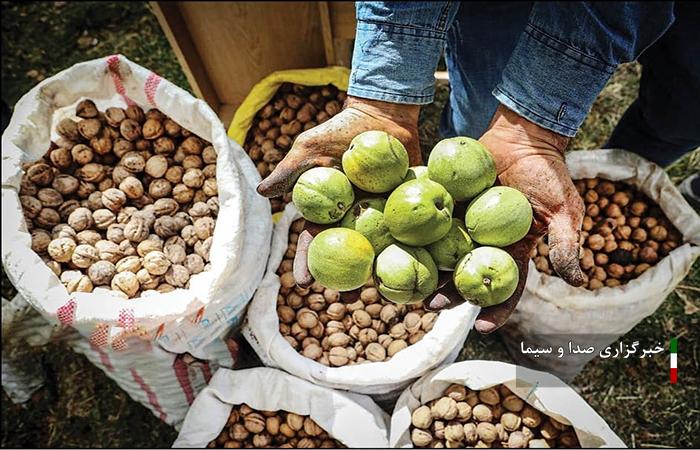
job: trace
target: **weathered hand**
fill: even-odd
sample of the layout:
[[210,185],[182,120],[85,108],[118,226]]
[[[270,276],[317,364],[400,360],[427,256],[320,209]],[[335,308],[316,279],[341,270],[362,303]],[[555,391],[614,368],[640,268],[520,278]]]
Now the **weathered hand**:
[[352,139],[363,131],[376,130],[385,131],[400,140],[408,152],[411,165],[421,165],[421,157],[417,125],[420,106],[416,105],[404,105],[357,98],[349,96],[341,112],[324,123],[302,133],[295,140],[290,151],[270,175],[261,182],[257,188],[260,194],[267,197],[275,197],[291,191],[298,177],[307,170],[317,166],[340,167],[342,155],[348,148]]
[[[522,192],[533,206],[534,223],[526,237],[505,249],[513,256],[520,270],[519,284],[514,294],[505,302],[499,305],[482,309],[474,328],[483,333],[489,333],[500,327],[510,316],[521,296],[527,277],[529,254],[539,237],[547,233],[551,259],[554,269],[565,281],[574,286],[582,286],[584,279],[579,264],[579,234],[584,214],[583,202],[576,190],[565,165],[563,152],[570,139],[532,123],[501,105],[497,111],[489,128],[480,139],[494,157],[500,184],[512,187]],[[446,306],[455,297],[438,294],[429,304],[434,307]]]

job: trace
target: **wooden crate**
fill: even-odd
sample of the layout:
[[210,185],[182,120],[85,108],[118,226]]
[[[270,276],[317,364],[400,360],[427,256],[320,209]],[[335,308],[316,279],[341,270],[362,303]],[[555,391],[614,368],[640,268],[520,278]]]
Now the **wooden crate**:
[[355,30],[355,10],[352,2],[151,2],[160,24],[173,48],[195,94],[206,101],[219,115],[225,125],[229,123],[237,107],[256,83],[273,71],[285,69],[322,67],[328,65],[349,65]]

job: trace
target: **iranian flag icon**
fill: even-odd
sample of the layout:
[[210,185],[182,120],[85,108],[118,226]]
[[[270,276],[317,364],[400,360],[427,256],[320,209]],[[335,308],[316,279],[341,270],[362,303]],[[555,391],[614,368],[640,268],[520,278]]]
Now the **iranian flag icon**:
[[670,384],[677,384],[677,351],[678,349],[677,338],[672,338],[670,342]]

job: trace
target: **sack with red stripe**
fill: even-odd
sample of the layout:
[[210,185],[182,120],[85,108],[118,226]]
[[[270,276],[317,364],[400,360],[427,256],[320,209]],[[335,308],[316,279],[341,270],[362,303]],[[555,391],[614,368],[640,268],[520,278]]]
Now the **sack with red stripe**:
[[[241,320],[248,302],[262,279],[269,252],[272,227],[269,202],[257,195],[254,188],[260,180],[259,174],[241,147],[228,138],[220,120],[207,104],[152,72],[118,55],[78,64],[42,81],[17,102],[10,124],[2,135],[2,260],[7,274],[24,299],[49,322],[75,328],[84,339],[80,351],[91,353],[90,359],[99,365],[111,376],[134,396],[139,396],[155,413],[157,409],[147,398],[160,396],[159,390],[179,385],[174,368],[169,375],[159,371],[175,364],[175,355],[187,353],[200,360],[220,358],[223,365],[233,364],[231,354],[223,338]],[[191,277],[189,288],[127,300],[104,293],[68,293],[58,278],[30,247],[30,239],[18,195],[23,163],[39,160],[49,147],[59,120],[74,115],[76,103],[86,98],[92,99],[100,110],[113,106],[139,105],[145,110],[157,108],[184,128],[210,142],[217,152],[216,174],[220,207],[214,232],[210,256],[211,269]],[[166,420],[174,424],[183,418],[189,396],[182,393],[177,412]],[[149,382],[149,372],[153,375],[153,383]]]

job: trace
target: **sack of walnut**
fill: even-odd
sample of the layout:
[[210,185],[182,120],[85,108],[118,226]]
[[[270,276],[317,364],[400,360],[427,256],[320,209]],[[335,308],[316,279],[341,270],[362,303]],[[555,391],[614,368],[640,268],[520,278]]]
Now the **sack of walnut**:
[[[287,272],[281,278],[276,272],[284,255],[289,259],[288,238],[291,223],[301,217],[294,205],[289,203],[275,227],[271,254],[267,273],[248,309],[242,332],[266,366],[276,367],[317,384],[369,395],[382,404],[393,401],[410,382],[436,366],[453,362],[457,357],[480,309],[467,303],[438,314],[425,312],[421,317],[418,311],[375,298],[366,298],[362,295],[352,303],[338,297],[338,292],[321,289],[323,294],[315,290],[303,294],[293,289],[287,299],[287,307],[277,307],[281,286],[290,281],[291,273]],[[291,297],[315,304],[296,310],[296,319],[299,323],[292,324],[278,315],[283,309],[286,316],[295,316],[290,303]],[[314,317],[318,317],[314,329],[305,329],[310,325],[301,322],[307,319],[315,321]],[[369,288],[362,294],[376,294],[376,289]],[[317,301],[323,305],[322,311],[314,306]],[[384,317],[388,311],[392,317]]]
[[[249,447],[251,442],[256,447],[276,447],[281,445],[287,448],[306,448],[334,448],[332,439],[349,448],[386,448],[388,444],[388,416],[370,398],[357,394],[343,393],[309,383],[279,370],[268,368],[254,368],[236,371],[221,369],[216,372],[207,387],[199,394],[188,413],[173,447],[188,448],[199,448],[212,447],[211,442],[216,440],[215,447],[234,448]],[[318,437],[326,435],[322,443]]]
[[[193,394],[181,381],[188,373],[173,362],[177,354],[187,352],[201,359],[223,358],[222,364],[233,364],[231,355],[222,338],[242,316],[246,305],[263,276],[272,227],[268,203],[253,190],[261,178],[242,148],[228,138],[219,119],[204,102],[120,55],[80,63],[40,83],[18,102],[11,121],[2,138],[2,259],[8,276],[24,298],[50,322],[73,326],[85,339],[85,351],[92,351],[90,358],[127,390],[171,424],[181,420]],[[179,250],[193,249],[199,257],[191,267],[185,252],[158,251],[166,239],[173,239]],[[160,397],[159,388],[168,395],[172,384],[180,391],[171,411],[158,411],[168,400]],[[191,243],[176,235],[186,221],[192,225]],[[210,213],[201,230],[195,229],[192,217],[201,217],[202,208]],[[46,242],[65,241],[66,246],[47,249]],[[172,168],[181,169],[176,182],[167,177]],[[167,211],[155,211],[157,201],[164,201]],[[110,224],[120,227],[112,240]],[[144,279],[134,276],[144,264]],[[106,267],[106,271],[91,270],[97,263]],[[182,148],[188,138],[198,145]],[[61,195],[72,198],[61,205]],[[30,208],[42,208],[36,215]],[[192,168],[192,179],[185,177]],[[181,145],[175,150],[173,140]]]
[[[262,178],[267,177],[284,157],[299,134],[324,122],[341,111],[345,99],[349,76],[349,69],[338,66],[313,69],[298,69],[277,71],[269,75],[254,86],[236,111],[228,131],[228,136],[240,143],[253,161]],[[270,199],[273,214],[280,212],[291,199],[291,192],[283,196]]]
[[[639,276],[619,286],[603,287],[594,290],[572,287],[559,278],[538,271],[534,263],[530,262],[527,284],[522,297],[514,313],[500,331],[515,362],[554,373],[564,379],[571,379],[602,349],[629,331],[638,323],[653,312],[685,277],[700,253],[700,218],[672,183],[662,168],[634,154],[621,150],[571,151],[565,159],[573,180],[593,178],[624,182],[637,188],[660,207],[666,217],[682,235],[682,242],[654,265],[647,269]],[[526,346],[565,348],[571,340],[580,345],[596,348],[593,353],[561,358],[555,353],[540,356],[534,360],[521,352],[521,341],[525,341]]]
[[[607,447],[622,448],[626,446],[606,423],[575,391],[553,375],[502,362],[477,360],[460,362],[434,370],[420,378],[401,394],[393,411],[390,428],[390,447],[408,448],[416,446],[431,447],[438,441],[448,448],[462,448],[466,446],[491,447],[506,446],[510,448],[564,448],[568,447],[597,448]],[[435,404],[426,412],[418,408],[444,396],[444,400]]]

